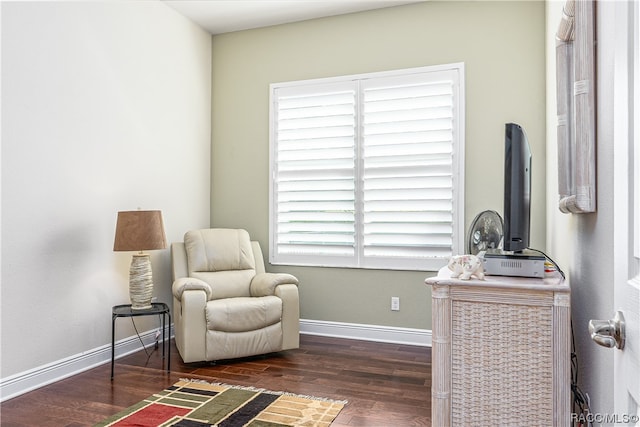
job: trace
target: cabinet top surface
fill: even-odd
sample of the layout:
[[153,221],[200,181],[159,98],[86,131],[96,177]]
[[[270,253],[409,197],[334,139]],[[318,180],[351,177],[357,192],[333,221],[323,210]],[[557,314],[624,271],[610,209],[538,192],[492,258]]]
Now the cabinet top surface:
[[489,287],[511,289],[522,289],[548,291],[562,291],[567,292],[570,290],[568,284],[559,273],[555,272],[543,279],[518,277],[500,276],[494,276],[486,275],[484,280],[473,279],[467,280],[463,280],[451,277],[451,272],[446,265],[438,271],[438,275],[434,277],[430,277],[425,280],[426,284],[431,286],[435,285],[454,286]]

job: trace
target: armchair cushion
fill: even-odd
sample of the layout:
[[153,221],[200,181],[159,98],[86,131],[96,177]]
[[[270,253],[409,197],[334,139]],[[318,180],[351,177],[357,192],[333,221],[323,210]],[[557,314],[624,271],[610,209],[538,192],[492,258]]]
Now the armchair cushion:
[[258,274],[251,280],[251,296],[258,297],[270,295],[275,295],[275,289],[278,285],[287,284],[291,284],[298,285],[298,279],[292,275],[284,273],[261,273],[263,274]]
[[206,312],[207,330],[212,330],[226,332],[244,332],[258,330],[280,322],[282,311],[282,300],[274,296],[268,296],[264,297],[243,297],[214,300],[207,303]]
[[254,270],[232,270],[230,271],[206,272],[197,272],[192,274],[192,277],[199,279],[209,284],[211,289],[211,294],[207,300],[215,299],[237,297],[246,297],[250,296],[250,284],[251,280],[254,276]]
[[190,231],[185,234],[184,239],[188,260],[189,275],[193,276],[193,272],[210,272],[232,270],[255,270],[255,260],[248,232],[241,229],[204,229]]

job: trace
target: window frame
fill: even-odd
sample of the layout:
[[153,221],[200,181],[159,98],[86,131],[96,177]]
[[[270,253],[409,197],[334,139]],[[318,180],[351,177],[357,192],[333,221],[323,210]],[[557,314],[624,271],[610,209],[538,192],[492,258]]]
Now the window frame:
[[454,77],[452,145],[452,236],[451,255],[459,254],[464,247],[465,230],[464,217],[464,205],[465,193],[464,189],[465,139],[465,76],[464,63],[446,64],[342,76],[275,83],[270,84],[269,91],[269,251],[269,262],[274,265],[287,265],[323,267],[424,271],[436,271],[446,264],[448,257],[420,258],[410,257],[378,258],[364,257],[363,252],[363,224],[364,209],[362,200],[363,164],[364,159],[362,139],[362,115],[360,111],[363,102],[359,98],[363,90],[361,86],[356,95],[356,122],[354,178],[355,192],[355,255],[350,257],[315,255],[302,256],[278,255],[277,250],[276,182],[277,162],[276,91],[281,88],[292,90],[312,85],[323,85],[330,86],[349,81],[393,78],[405,76],[411,80],[413,74],[432,73],[452,73]]
[[631,190],[632,200],[631,209],[632,222],[630,225],[633,230],[633,255],[635,259],[635,263],[632,267],[634,270],[636,286],[640,286],[640,126],[639,128],[640,118],[640,2],[634,1],[632,7],[633,13],[632,28],[631,32],[633,53],[632,56],[632,78],[633,90],[632,113],[632,132],[633,136],[632,172],[634,174],[633,187]]

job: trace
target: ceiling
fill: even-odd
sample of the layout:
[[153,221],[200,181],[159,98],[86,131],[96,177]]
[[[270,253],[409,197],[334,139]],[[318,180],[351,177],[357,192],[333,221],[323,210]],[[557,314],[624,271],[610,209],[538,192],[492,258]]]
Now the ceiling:
[[426,0],[284,0],[161,0],[166,4],[193,21],[212,34],[218,34],[287,23],[376,9],[421,2]]

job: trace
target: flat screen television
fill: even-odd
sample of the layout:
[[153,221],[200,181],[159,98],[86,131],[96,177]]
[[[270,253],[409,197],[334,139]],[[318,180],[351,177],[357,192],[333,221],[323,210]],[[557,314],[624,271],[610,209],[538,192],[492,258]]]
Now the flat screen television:
[[531,168],[531,153],[527,138],[523,128],[519,125],[514,123],[506,123],[505,129],[504,198],[504,227],[503,250],[520,253],[529,247],[530,221]]

